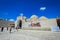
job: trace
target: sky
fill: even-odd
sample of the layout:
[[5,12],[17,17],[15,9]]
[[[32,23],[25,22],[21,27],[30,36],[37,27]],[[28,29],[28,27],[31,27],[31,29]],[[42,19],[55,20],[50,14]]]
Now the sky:
[[0,18],[7,19],[12,19],[16,20],[17,17],[20,16],[21,13],[24,13],[22,14],[28,18],[30,18],[30,16],[35,15],[39,16],[37,17],[46,16],[48,18],[56,18],[58,16],[60,19],[60,0],[0,0]]

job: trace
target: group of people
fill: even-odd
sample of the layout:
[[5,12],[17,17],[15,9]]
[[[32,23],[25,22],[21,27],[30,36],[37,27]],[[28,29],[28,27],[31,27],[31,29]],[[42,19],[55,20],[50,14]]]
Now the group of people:
[[[13,28],[14,27],[7,27],[6,30],[9,31],[10,34]],[[4,27],[1,27],[1,32],[5,31],[4,30]],[[18,31],[18,29],[22,29],[18,27],[14,28]]]
[[[10,34],[13,28],[14,28],[17,30],[17,32],[19,28],[20,30],[22,27],[22,21],[20,19],[19,27],[17,27],[15,28],[15,26],[15,24],[10,24],[10,27],[6,27],[7,31],[9,30]],[[3,32],[4,28],[5,27],[1,27],[1,32]]]
[[[12,27],[10,27],[10,30],[7,26],[6,28],[8,32],[8,28],[10,33],[11,33],[12,29]],[[5,31],[4,30],[4,27],[1,27],[1,32]]]

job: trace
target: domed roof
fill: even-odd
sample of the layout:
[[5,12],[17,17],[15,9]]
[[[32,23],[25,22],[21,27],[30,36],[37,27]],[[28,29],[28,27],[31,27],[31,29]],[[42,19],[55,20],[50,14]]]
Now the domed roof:
[[30,21],[36,21],[38,18],[38,16],[34,15],[33,14],[30,18]]
[[45,17],[46,16],[42,16],[39,18],[40,20],[49,19]]
[[29,18],[38,18],[38,16],[34,15],[33,15]]

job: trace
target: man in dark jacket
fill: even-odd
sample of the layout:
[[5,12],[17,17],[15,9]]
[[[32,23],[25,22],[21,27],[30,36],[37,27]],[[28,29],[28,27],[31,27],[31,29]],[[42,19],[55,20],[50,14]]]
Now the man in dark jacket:
[[1,32],[3,32],[4,28],[5,27],[1,27]]

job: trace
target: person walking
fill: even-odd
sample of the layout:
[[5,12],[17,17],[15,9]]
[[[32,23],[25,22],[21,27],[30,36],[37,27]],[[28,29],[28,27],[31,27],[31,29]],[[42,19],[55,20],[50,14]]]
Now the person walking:
[[8,28],[7,26],[7,30],[8,32]]
[[4,28],[5,27],[1,27],[1,32],[3,32]]
[[11,34],[12,28],[10,25],[10,30],[9,30]]
[[18,27],[16,27],[17,32],[18,31]]

